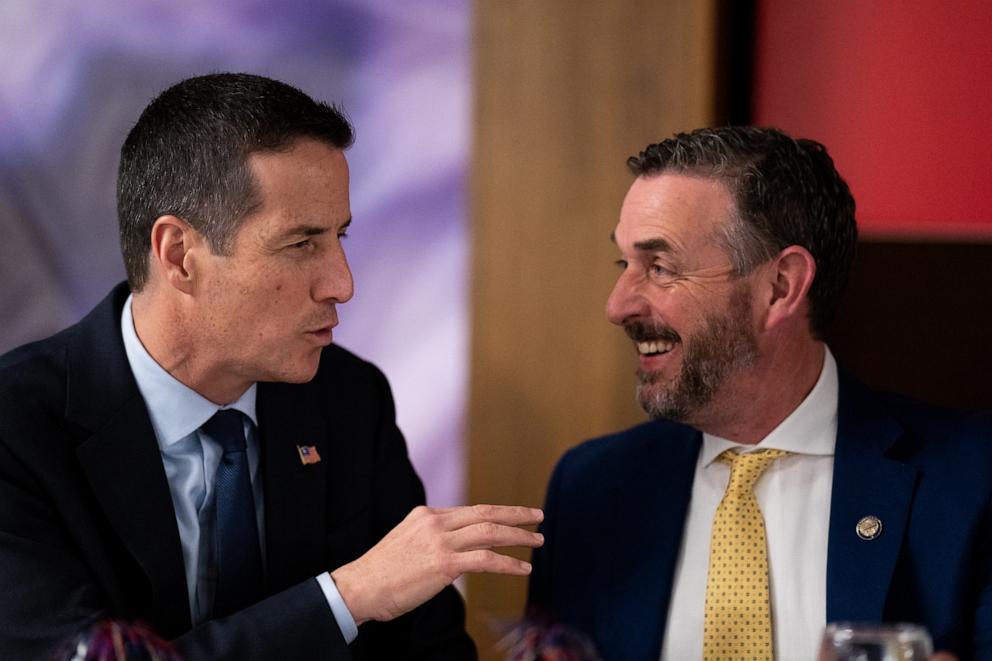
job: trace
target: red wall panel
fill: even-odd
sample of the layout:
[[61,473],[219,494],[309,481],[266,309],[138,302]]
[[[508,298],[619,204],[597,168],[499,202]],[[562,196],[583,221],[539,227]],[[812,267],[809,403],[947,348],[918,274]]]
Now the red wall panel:
[[914,2],[891,0],[759,0],[757,8],[753,113],[754,123],[777,126],[791,133],[824,142],[857,198],[859,223],[865,237],[992,240],[992,2],[977,0],[921,0]]

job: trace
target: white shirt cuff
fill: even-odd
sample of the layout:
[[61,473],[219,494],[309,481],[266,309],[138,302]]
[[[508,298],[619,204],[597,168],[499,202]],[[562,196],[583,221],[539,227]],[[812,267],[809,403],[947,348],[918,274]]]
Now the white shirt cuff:
[[346,644],[350,644],[358,635],[358,629],[354,619],[330,576],[327,571],[315,577],[324,594],[330,609],[343,636]]

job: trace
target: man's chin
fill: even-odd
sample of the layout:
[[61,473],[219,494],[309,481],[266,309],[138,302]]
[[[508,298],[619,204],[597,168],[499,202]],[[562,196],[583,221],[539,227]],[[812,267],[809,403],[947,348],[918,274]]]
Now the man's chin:
[[[646,387],[659,387],[666,378],[664,374],[659,370],[650,370],[639,368],[636,371],[639,391]],[[670,388],[671,384],[664,386]]]
[[301,384],[309,382],[315,377],[319,367],[319,353],[315,360],[302,361],[297,365],[289,366],[285,366],[281,369],[273,372],[266,381],[295,384]]
[[291,374],[276,380],[279,382],[290,384],[304,384],[310,382],[316,374],[316,370],[314,372],[306,374]]
[[647,383],[642,381],[637,388],[637,400],[642,409],[653,420],[663,419],[678,422],[683,422],[687,413],[673,402],[668,388],[662,388],[657,382]]

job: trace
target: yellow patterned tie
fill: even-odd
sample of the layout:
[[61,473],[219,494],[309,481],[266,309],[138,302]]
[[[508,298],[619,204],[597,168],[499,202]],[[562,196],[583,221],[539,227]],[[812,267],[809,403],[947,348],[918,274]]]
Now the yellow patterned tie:
[[769,598],[767,547],[763,517],[754,494],[754,486],[766,468],[776,459],[789,453],[778,450],[762,450],[742,455],[727,449],[717,459],[731,466],[731,474],[726,492],[717,509],[713,522],[705,609],[703,658],[707,661],[746,659],[773,660],[772,627]]

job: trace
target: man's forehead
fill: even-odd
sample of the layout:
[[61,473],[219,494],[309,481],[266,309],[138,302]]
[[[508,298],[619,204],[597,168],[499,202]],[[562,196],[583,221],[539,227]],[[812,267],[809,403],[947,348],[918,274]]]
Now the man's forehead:
[[625,197],[618,224],[610,238],[624,247],[649,250],[675,250],[681,243],[707,240],[720,225],[729,221],[734,209],[733,199],[727,186],[719,180],[707,177],[665,172],[664,173],[637,177]]
[[299,137],[276,149],[262,149],[251,151],[247,154],[247,162],[254,173],[260,170],[284,170],[301,168],[324,170],[347,178],[349,169],[344,150],[334,145],[318,139],[309,137]]
[[260,240],[275,240],[296,236],[313,236],[339,230],[348,225],[351,219],[347,162],[343,150],[314,139],[303,138],[296,141],[286,150],[253,152],[248,157],[252,172],[257,203],[241,224],[239,235],[244,231]]

